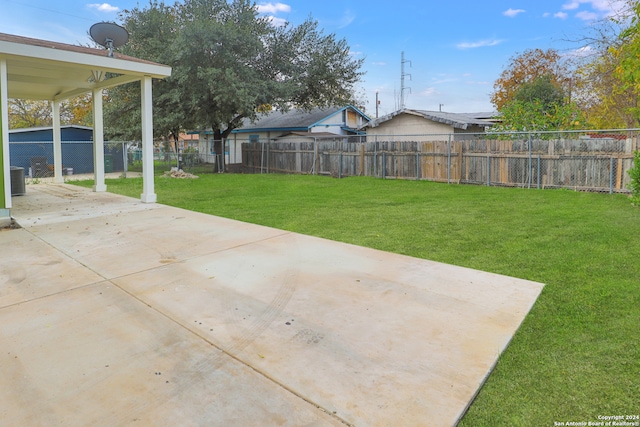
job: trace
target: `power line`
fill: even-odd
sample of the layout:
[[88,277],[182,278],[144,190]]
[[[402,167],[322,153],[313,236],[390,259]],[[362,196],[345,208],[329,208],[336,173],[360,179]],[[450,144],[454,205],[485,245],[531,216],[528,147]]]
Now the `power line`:
[[38,6],[27,4],[23,2],[20,2],[12,0],[3,0],[4,3],[10,3],[35,9],[67,16],[92,22],[95,22],[95,18],[88,18],[59,11]]

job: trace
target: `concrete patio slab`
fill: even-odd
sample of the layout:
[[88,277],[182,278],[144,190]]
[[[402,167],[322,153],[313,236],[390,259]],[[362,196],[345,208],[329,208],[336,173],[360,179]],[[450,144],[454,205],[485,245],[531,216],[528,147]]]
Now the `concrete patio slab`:
[[134,425],[157,426],[254,425],[257,419],[262,425],[315,426],[339,426],[343,423],[281,387],[274,387],[273,382],[250,367],[230,357],[166,317],[106,281],[0,310],[2,328],[0,360],[0,418],[5,426],[111,426]]
[[102,280],[101,276],[88,269],[71,257],[62,255],[59,250],[43,242],[25,230],[0,231],[0,247],[7,249],[3,250],[0,272],[0,307],[35,299],[93,283]]
[[[0,232],[0,242],[24,247],[0,260],[0,349],[0,380],[9,386],[0,391],[0,417],[19,424],[126,425],[139,421],[141,425],[335,425],[375,426],[454,425],[459,420],[538,296],[542,284],[354,246],[159,205],[144,205],[137,200],[62,184],[29,186],[27,196],[15,198],[12,212],[24,229]],[[29,269],[30,262],[39,262],[40,268]]]

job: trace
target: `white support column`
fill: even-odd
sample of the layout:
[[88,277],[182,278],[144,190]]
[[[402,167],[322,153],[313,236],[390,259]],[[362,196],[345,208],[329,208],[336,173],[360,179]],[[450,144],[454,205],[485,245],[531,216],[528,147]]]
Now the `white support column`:
[[103,108],[102,89],[93,90],[93,105],[94,125],[93,136],[94,142],[93,146],[94,150],[94,185],[93,190],[96,192],[105,192],[106,190],[104,171],[104,136],[103,113]]
[[142,159],[143,181],[143,192],[141,195],[141,201],[145,203],[155,203],[157,199],[154,187],[154,170],[153,147],[153,127],[152,104],[152,77],[145,76],[141,81],[142,140]]
[[57,100],[52,101],[53,125],[53,147],[54,169],[54,182],[63,184],[64,180],[62,173],[62,161],[61,138],[61,126],[60,113],[61,101]]
[[3,181],[4,199],[0,204],[0,223],[10,217],[9,210],[12,206],[11,195],[10,168],[9,135],[8,104],[8,77],[7,64],[5,59],[0,59],[0,123],[1,135],[0,142],[2,153],[2,163],[0,166],[0,171],[3,175]]

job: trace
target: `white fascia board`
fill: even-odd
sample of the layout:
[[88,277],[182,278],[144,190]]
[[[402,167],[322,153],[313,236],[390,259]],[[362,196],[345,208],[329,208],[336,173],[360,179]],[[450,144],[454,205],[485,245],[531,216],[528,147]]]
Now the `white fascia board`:
[[31,58],[37,60],[49,61],[60,64],[66,63],[78,67],[89,69],[97,69],[105,71],[123,74],[135,73],[135,74],[157,78],[163,78],[171,75],[171,67],[164,65],[151,63],[131,61],[114,57],[108,57],[105,50],[104,56],[29,45],[4,41],[0,41],[0,57],[7,57],[8,60],[12,56],[23,58]]

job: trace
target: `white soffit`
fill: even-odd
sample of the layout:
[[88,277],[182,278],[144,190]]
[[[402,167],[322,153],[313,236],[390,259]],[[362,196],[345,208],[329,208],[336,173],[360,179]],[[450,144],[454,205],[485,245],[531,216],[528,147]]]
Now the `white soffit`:
[[[163,78],[171,75],[171,68],[164,65],[116,54],[116,57],[108,57],[106,50],[56,43],[10,35],[0,33],[0,59],[7,60],[8,84],[8,97],[12,98],[53,100],[62,99],[87,92],[100,87],[108,87],[138,80],[145,76],[156,78]],[[112,73],[119,76],[100,82],[93,81],[94,71],[104,73]]]

